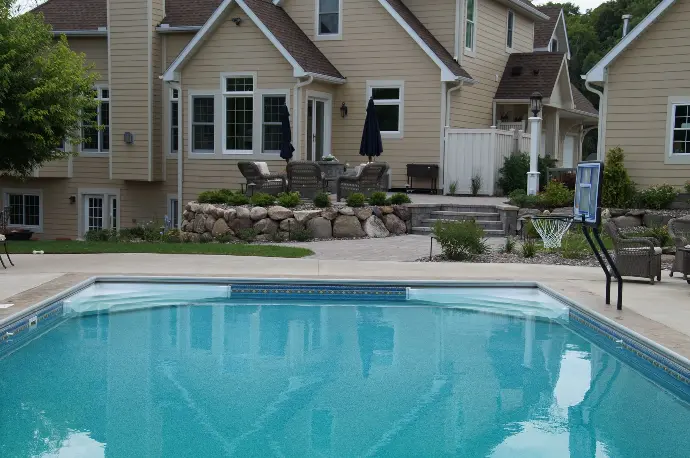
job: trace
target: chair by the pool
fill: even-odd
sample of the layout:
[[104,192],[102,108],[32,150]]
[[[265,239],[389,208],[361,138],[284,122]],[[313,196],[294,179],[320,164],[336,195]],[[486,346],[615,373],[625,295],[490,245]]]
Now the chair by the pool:
[[266,162],[256,162],[242,161],[238,163],[238,168],[246,180],[246,191],[247,195],[252,195],[259,192],[274,195],[284,192],[287,188],[286,178],[284,174],[270,174]]
[[383,162],[374,162],[364,165],[356,176],[342,176],[337,179],[337,202],[342,198],[346,198],[350,195],[356,193],[361,193],[368,197],[375,192],[380,191],[386,191],[383,185],[384,179],[389,167],[387,163]]
[[[9,254],[8,247],[8,243],[6,238],[8,233],[9,218],[10,212],[9,206],[4,209],[0,211],[0,243],[3,247],[8,260],[11,266],[14,266]],[[7,268],[2,258],[2,254],[0,251],[0,263],[3,268]]]
[[605,232],[611,237],[614,247],[616,266],[622,276],[644,278],[649,279],[651,284],[655,284],[655,279],[661,281],[661,258],[662,250],[658,241],[654,238],[638,237],[626,237],[621,234],[618,228],[613,221],[608,221],[604,226]]
[[313,199],[319,193],[324,191],[324,180],[325,176],[320,167],[316,162],[304,161],[290,161],[287,166],[287,175],[288,189],[292,192],[298,192],[302,198]]
[[[673,276],[674,272],[683,272],[683,253],[677,250],[680,248],[684,248],[690,244],[690,217],[684,217],[671,219],[668,224],[668,232],[673,241],[677,251],[670,275]],[[687,279],[687,274],[682,277]]]

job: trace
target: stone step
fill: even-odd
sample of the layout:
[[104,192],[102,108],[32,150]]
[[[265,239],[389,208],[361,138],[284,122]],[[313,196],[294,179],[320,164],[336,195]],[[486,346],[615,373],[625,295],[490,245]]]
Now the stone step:
[[437,219],[456,220],[462,221],[474,219],[478,221],[500,221],[500,215],[496,212],[473,212],[465,211],[461,212],[455,211],[434,211],[430,214]]
[[[418,226],[416,227],[412,227],[411,234],[422,235],[431,235],[432,231],[432,227]],[[486,237],[504,237],[505,235],[503,229],[486,229],[484,232]]]
[[462,212],[492,213],[497,213],[496,207],[492,206],[472,205],[454,205],[440,205],[439,208],[441,211]]
[[[485,229],[494,229],[503,230],[503,223],[500,221],[492,221],[476,220],[477,224]],[[441,218],[437,219],[426,219],[421,222],[426,226],[433,227],[437,221],[448,220],[447,218]]]

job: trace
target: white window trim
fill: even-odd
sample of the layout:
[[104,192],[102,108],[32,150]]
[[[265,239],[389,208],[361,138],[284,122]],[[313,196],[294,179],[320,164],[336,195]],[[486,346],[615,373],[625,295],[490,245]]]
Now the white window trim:
[[[171,219],[171,223],[174,221],[174,217],[178,219],[178,224],[173,224],[171,228],[176,229],[179,227],[179,223],[181,219],[181,211],[179,199],[177,194],[168,194],[166,202],[166,215]],[[172,201],[178,201],[178,211],[176,215],[172,215]]]
[[[507,12],[506,23],[506,52],[510,53],[514,51],[515,45],[515,27],[516,17],[514,11],[509,9]],[[510,19],[512,15],[512,31],[510,28]],[[509,35],[510,33],[510,38],[511,46],[508,46],[508,41]]]
[[[221,105],[221,150],[224,156],[242,156],[253,155],[256,150],[256,147],[258,138],[256,130],[257,122],[257,111],[256,107],[257,79],[257,72],[228,72],[220,74],[221,88],[221,94],[222,98]],[[226,121],[227,117],[226,100],[231,97],[249,97],[250,95],[253,99],[252,122],[252,150],[226,150],[226,144],[227,126]],[[253,80],[253,90],[241,92],[226,92],[226,79],[234,77],[251,77]]]
[[166,155],[170,158],[177,158],[178,152],[176,151],[172,152],[171,134],[172,128],[172,103],[174,100],[172,96],[173,90],[178,90],[178,96],[177,100],[178,106],[178,149],[182,147],[181,135],[182,125],[182,107],[181,103],[182,99],[182,92],[179,84],[170,84],[167,93],[166,124],[166,130],[164,143],[166,150]]
[[[194,157],[198,158],[213,157],[218,149],[218,143],[219,139],[218,130],[218,122],[217,122],[219,111],[219,98],[216,91],[192,90],[188,90],[188,154],[190,158]],[[208,97],[214,99],[214,150],[201,150],[195,151],[193,148],[193,100],[198,97]]]
[[366,92],[365,107],[372,95],[372,89],[377,88],[396,88],[400,89],[400,98],[396,101],[375,101],[375,105],[399,105],[400,109],[399,114],[398,131],[381,132],[382,139],[404,139],[404,112],[405,96],[404,81],[400,80],[366,80]]
[[665,146],[664,163],[667,164],[690,164],[690,154],[684,153],[673,153],[673,139],[675,107],[679,105],[690,105],[690,96],[668,96],[667,113],[667,122]]
[[264,89],[262,90],[255,90],[256,97],[255,100],[255,107],[258,100],[261,109],[254,111],[259,111],[257,120],[258,122],[259,136],[260,140],[258,153],[264,157],[277,156],[276,159],[279,159],[280,150],[264,152],[263,144],[264,140],[263,129],[264,109],[263,98],[266,96],[284,96],[286,100],[286,105],[289,111],[290,103],[290,90],[286,89],[282,90]]
[[117,200],[118,205],[116,222],[118,230],[122,228],[121,223],[122,200],[120,196],[120,188],[78,188],[77,195],[77,212],[78,234],[79,238],[82,238],[86,232],[84,208],[85,204],[84,199],[85,195],[96,195],[104,198],[104,205],[108,206],[104,210],[104,214],[110,219],[110,201],[109,196],[114,196]]
[[320,2],[319,0],[315,0],[315,6],[314,10],[315,14],[314,27],[314,34],[315,40],[319,41],[336,40],[343,40],[343,2],[346,0],[339,0],[338,25],[338,34],[319,34],[319,24]]
[[2,208],[9,206],[9,194],[36,195],[39,197],[39,222],[38,226],[34,225],[8,224],[8,228],[19,228],[28,229],[36,233],[43,233],[44,213],[44,206],[43,193],[41,189],[6,188],[2,189],[3,203]]
[[466,39],[466,32],[468,19],[467,18],[467,7],[468,1],[464,0],[464,21],[463,32],[464,50],[464,54],[470,57],[476,57],[477,39],[478,15],[478,0],[474,0],[473,23],[474,25],[472,33],[472,42],[473,46],[471,48],[467,46]]
[[[559,41],[557,37],[552,37],[549,43],[548,48],[549,52],[558,52],[559,45]],[[553,45],[554,41],[556,44],[556,49],[554,50],[552,45]]]
[[[102,151],[102,138],[101,131],[98,131],[98,149],[96,150],[83,148],[83,142],[79,143],[78,148],[79,156],[84,157],[101,157],[110,155],[110,151],[112,147],[113,140],[112,135],[112,128],[111,103],[110,90],[108,85],[102,84],[104,85],[95,85],[94,90],[98,92],[96,98],[99,102],[98,111],[98,117],[100,121],[100,114],[101,116],[100,106],[100,102],[104,101],[109,103],[109,121],[108,128],[110,140],[109,150],[105,151]],[[108,90],[108,98],[102,98],[102,90]],[[80,125],[80,135],[83,131],[83,127],[81,122]]]
[[[324,156],[332,154],[332,125],[333,103],[333,94],[310,90],[306,90],[306,97],[307,97],[303,113],[304,117],[304,130],[303,130],[306,141],[312,141],[307,138],[308,126],[308,116],[307,112],[308,108],[308,101],[311,99],[324,102],[324,128],[323,151]],[[306,161],[307,149],[305,144],[304,151],[304,159]]]

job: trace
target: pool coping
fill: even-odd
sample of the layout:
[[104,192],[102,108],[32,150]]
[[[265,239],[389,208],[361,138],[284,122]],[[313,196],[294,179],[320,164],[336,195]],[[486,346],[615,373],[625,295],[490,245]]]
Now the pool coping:
[[690,387],[690,360],[668,348],[630,329],[560,293],[538,281],[491,281],[423,280],[341,279],[287,278],[203,277],[110,275],[102,275],[89,278],[0,320],[0,330],[7,329],[11,326],[22,327],[19,322],[26,319],[26,327],[37,313],[97,283],[138,283],[215,284],[279,284],[360,286],[419,287],[478,288],[517,288],[536,289],[569,306],[571,318],[605,336],[657,367],[663,370]]

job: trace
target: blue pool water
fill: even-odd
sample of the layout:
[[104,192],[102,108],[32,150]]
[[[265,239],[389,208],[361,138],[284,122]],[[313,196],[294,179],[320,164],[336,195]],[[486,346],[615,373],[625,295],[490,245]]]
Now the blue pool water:
[[75,315],[0,359],[0,457],[192,457],[251,456],[263,457],[448,456],[475,457],[687,457],[690,452],[690,406],[679,396],[663,389],[600,346],[587,339],[560,318],[524,318],[510,313],[480,313],[475,306],[456,308],[409,301],[404,305],[382,302],[317,305],[310,301],[275,302],[224,300],[208,305],[167,305],[149,309]]

